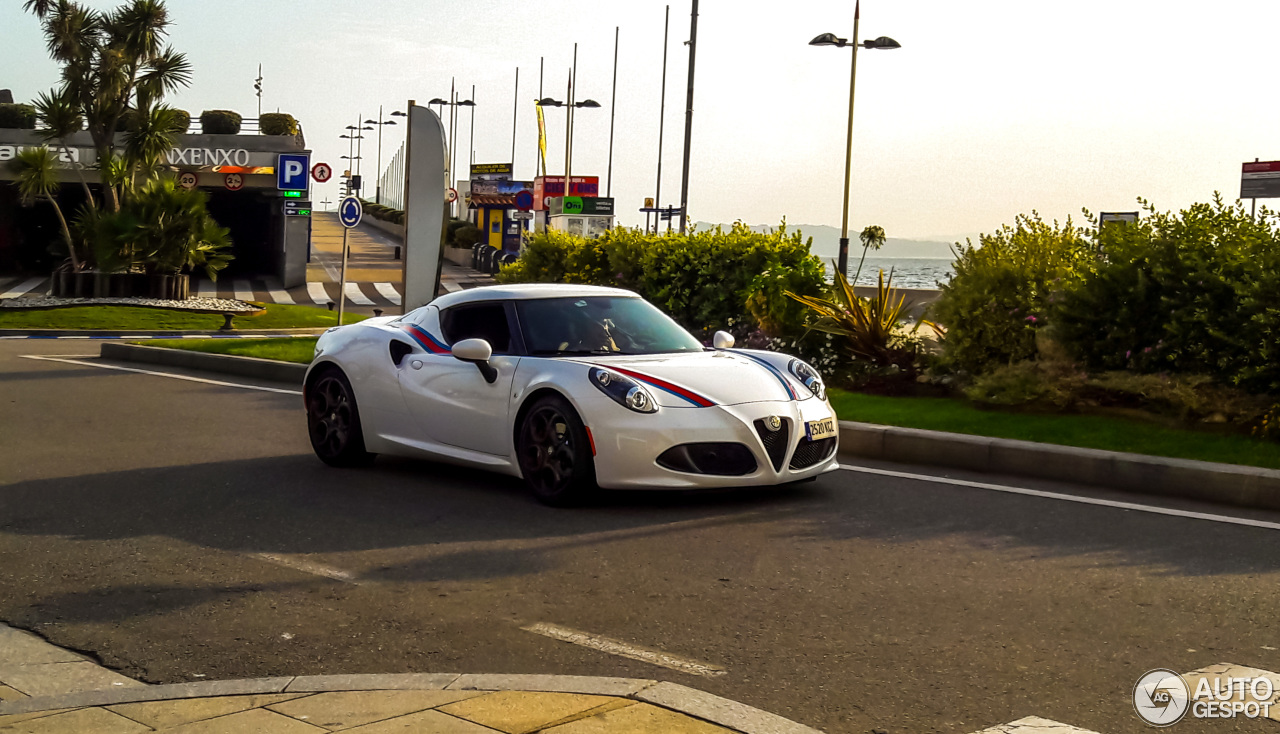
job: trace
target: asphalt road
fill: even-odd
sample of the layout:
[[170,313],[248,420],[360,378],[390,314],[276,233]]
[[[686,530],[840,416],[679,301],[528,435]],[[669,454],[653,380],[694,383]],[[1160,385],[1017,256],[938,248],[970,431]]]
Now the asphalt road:
[[[832,732],[969,732],[1032,714],[1106,733],[1146,731],[1129,703],[1134,682],[1148,669],[1164,667],[1184,672],[1222,661],[1280,671],[1280,531],[975,489],[935,481],[840,471],[797,489],[699,494],[616,494],[589,508],[559,511],[536,504],[516,481],[424,462],[383,458],[367,470],[331,470],[310,455],[299,396],[22,358],[29,354],[93,354],[89,341],[0,341],[0,620],[36,632],[57,644],[91,653],[112,668],[152,683],[277,675],[422,671],[548,673],[662,678],[718,693]],[[721,677],[696,677],[522,631],[532,623],[556,624],[724,667]],[[1265,731],[1275,722],[1185,721],[1178,732]],[[1280,516],[1181,503],[1178,507],[1276,521]],[[1080,487],[984,479],[1104,498]]]

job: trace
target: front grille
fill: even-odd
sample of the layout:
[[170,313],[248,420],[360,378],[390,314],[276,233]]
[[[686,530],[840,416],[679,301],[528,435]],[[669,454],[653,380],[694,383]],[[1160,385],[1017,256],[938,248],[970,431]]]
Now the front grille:
[[792,456],[789,466],[790,470],[802,470],[810,467],[828,458],[835,449],[837,439],[834,436],[816,441],[805,439],[801,441]]
[[775,471],[780,471],[785,457],[789,442],[789,433],[790,421],[781,418],[782,427],[777,431],[771,431],[767,428],[763,419],[754,420],[754,427],[762,442]]
[[668,449],[657,460],[658,465],[671,470],[689,473],[725,476],[743,476],[754,472],[757,468],[756,458],[745,445],[738,443],[707,443],[683,444]]

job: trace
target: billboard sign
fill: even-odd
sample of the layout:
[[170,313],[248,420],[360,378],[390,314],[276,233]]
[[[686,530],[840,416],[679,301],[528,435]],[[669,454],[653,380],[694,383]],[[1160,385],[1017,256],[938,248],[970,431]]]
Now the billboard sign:
[[1239,198],[1244,199],[1269,198],[1280,198],[1280,161],[1268,162],[1255,162],[1245,162],[1242,168],[1241,191]]
[[550,201],[549,212],[551,216],[572,215],[612,216],[614,212],[614,199],[610,198],[588,197],[552,197]]
[[[534,182],[534,210],[541,211],[548,209],[547,199],[565,196],[564,176],[545,176],[536,178]],[[574,176],[568,195],[589,198],[599,197],[599,176]]]
[[533,182],[504,180],[471,180],[470,185],[470,194],[475,195],[498,195],[503,196],[516,195],[524,191],[532,191],[534,187]]
[[470,180],[510,180],[513,176],[513,163],[497,163],[493,164],[470,164]]

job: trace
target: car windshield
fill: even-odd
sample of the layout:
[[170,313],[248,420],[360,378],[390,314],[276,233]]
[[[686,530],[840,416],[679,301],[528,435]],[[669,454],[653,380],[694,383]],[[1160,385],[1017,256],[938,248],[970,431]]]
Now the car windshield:
[[516,301],[521,327],[529,353],[534,355],[609,354],[637,355],[700,351],[704,348],[695,338],[662,312],[641,298],[633,297],[590,296],[524,300]]

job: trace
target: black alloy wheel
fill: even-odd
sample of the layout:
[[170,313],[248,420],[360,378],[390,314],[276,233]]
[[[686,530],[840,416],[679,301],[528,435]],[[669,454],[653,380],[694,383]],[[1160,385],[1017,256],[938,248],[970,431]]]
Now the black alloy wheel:
[[585,426],[569,403],[559,396],[548,396],[539,399],[526,413],[520,425],[517,448],[520,467],[526,482],[539,500],[552,506],[566,506],[581,502],[587,493],[596,486],[594,467],[590,443]]
[[307,390],[306,406],[309,437],[316,455],[327,464],[337,467],[367,466],[375,456],[365,450],[358,409],[350,384],[340,370],[330,369],[320,375]]

